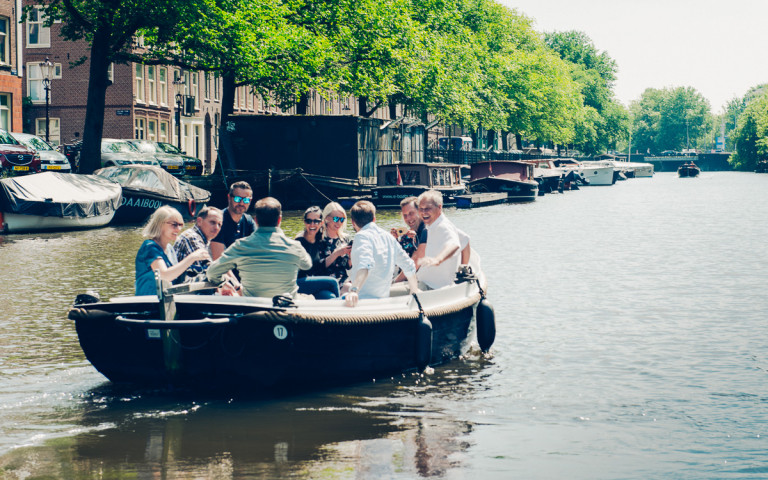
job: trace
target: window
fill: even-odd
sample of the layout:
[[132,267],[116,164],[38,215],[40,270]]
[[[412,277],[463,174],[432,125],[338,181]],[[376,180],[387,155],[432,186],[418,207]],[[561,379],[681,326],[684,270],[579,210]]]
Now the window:
[[144,103],[144,74],[143,65],[139,64],[135,64],[135,76],[136,80],[135,87],[135,98],[136,102]]
[[155,76],[155,66],[147,66],[147,76],[148,98],[148,102],[153,105],[157,103],[156,79]]
[[[50,131],[49,138],[51,144],[56,145],[60,144],[60,118],[49,118]],[[44,139],[46,138],[46,121],[45,116],[41,118],[36,118],[35,127],[35,135],[36,135]]]
[[10,107],[11,103],[10,98],[10,94],[5,94],[0,94],[0,127],[6,131],[11,132],[11,112]]
[[220,93],[219,86],[220,82],[219,81],[219,75],[215,73],[213,80],[214,101],[219,101],[220,97]]
[[159,79],[160,99],[160,105],[164,106],[168,104],[168,95],[167,68],[160,68],[158,72]]
[[113,83],[114,83],[114,63],[110,63],[109,67],[108,68],[108,80]]
[[9,19],[6,17],[0,17],[0,64],[9,64],[10,60],[9,53]]
[[200,159],[201,153],[201,144],[200,146],[202,136],[201,131],[202,125],[196,124],[193,127],[193,152],[194,152],[193,156]]
[[209,101],[210,97],[210,86],[211,78],[209,74],[210,73],[205,72],[204,75],[204,99]]
[[135,121],[135,139],[139,139],[141,140],[145,139],[145,119],[143,118],[136,118]]
[[197,97],[199,93],[198,80],[198,73],[193,71],[190,75],[191,85],[191,89],[189,94],[194,98],[195,98],[195,104],[197,107]]
[[26,22],[27,26],[27,47],[33,48],[46,47],[50,47],[50,28],[43,25],[45,18],[41,7],[37,6],[32,8]]
[[168,142],[169,138],[168,137],[168,122],[160,122],[159,127],[159,136],[158,141],[163,142]]
[[27,64],[27,93],[33,103],[39,104],[40,103],[45,103],[45,91],[43,87],[42,76],[42,71],[38,62]]
[[150,119],[147,123],[147,140],[152,141],[157,141],[157,131],[156,129],[157,125],[157,121],[155,120]]

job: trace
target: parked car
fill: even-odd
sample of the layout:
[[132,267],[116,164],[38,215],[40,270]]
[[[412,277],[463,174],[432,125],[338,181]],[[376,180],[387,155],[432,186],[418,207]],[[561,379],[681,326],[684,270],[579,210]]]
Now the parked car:
[[57,151],[65,155],[69,162],[72,172],[78,172],[79,168],[80,152],[82,148],[82,140],[75,140],[70,143],[66,144],[61,144],[57,146]]
[[71,166],[69,161],[65,155],[59,152],[41,138],[32,134],[15,132],[10,134],[20,143],[37,152],[40,157],[41,163],[41,170],[60,171],[60,172],[71,173]]
[[161,167],[169,173],[178,176],[184,175],[186,173],[184,157],[180,155],[166,153],[164,149],[159,146],[157,142],[145,140],[131,139],[126,141],[133,145],[141,152],[146,155],[154,157],[160,163]]
[[40,172],[41,166],[40,156],[36,152],[21,144],[7,131],[0,129],[0,176],[14,175],[36,173]]
[[154,142],[166,153],[183,157],[185,166],[185,173],[188,175],[203,175],[203,165],[200,159],[187,155],[177,147],[169,143],[163,142]]
[[133,145],[125,140],[111,139],[102,139],[101,150],[101,163],[102,167],[114,166],[130,164],[139,164],[160,166],[154,157],[143,154]]

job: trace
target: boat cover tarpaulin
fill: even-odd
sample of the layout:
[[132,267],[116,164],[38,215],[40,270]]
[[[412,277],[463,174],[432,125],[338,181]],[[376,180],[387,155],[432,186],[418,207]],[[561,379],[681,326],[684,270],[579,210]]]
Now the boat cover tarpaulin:
[[53,172],[45,172],[36,174],[0,179],[0,210],[7,212],[20,214],[69,218],[77,217],[84,218],[106,215],[114,211],[120,206],[122,198],[122,190],[119,184],[98,176]]
[[208,202],[211,195],[209,191],[180,180],[167,172],[160,167],[143,165],[125,165],[102,168],[93,173],[118,183],[126,190],[126,194],[131,190],[166,200],[185,203],[191,199],[200,204]]

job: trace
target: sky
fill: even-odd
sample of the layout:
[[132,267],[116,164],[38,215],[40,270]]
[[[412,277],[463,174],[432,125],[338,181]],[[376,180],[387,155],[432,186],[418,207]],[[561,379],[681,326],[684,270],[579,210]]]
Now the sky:
[[768,27],[768,0],[496,0],[534,20],[533,28],[540,32],[577,30],[587,34],[598,50],[605,52],[617,62],[618,72],[614,90],[619,101],[625,105],[639,98],[646,88],[693,87],[709,101],[713,113],[720,113],[727,102],[736,97],[742,97],[751,87],[768,82]]

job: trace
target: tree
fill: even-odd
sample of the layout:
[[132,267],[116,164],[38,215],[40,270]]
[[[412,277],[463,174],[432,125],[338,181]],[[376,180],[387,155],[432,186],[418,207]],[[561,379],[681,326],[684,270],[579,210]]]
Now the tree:
[[709,144],[708,134],[711,130],[711,116],[709,102],[692,87],[678,87],[674,88],[655,89],[649,88],[642,94],[640,99],[631,104],[633,123],[633,145],[637,150],[658,153],[665,150],[681,150],[687,148],[706,148]]
[[768,160],[768,92],[752,100],[738,119],[733,135],[735,149],[729,160],[736,169],[743,170],[754,170],[758,162]]
[[[90,46],[89,82],[80,166],[80,172],[89,173],[100,167],[100,148],[103,129],[106,90],[110,84],[108,80],[108,70],[111,63],[126,63],[136,45],[136,35],[144,29],[157,29],[169,32],[195,17],[201,0],[186,0],[182,2],[171,0],[133,0],[129,2],[121,0],[43,0],[43,9],[48,26],[58,19],[62,20],[61,35],[67,40],[85,40]],[[26,16],[33,7],[28,6],[25,11]]]

